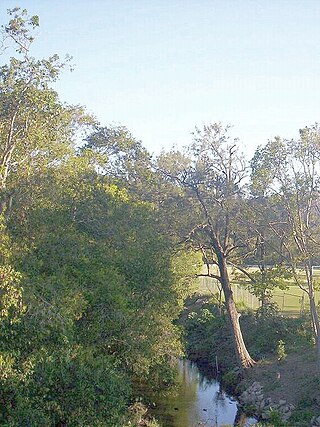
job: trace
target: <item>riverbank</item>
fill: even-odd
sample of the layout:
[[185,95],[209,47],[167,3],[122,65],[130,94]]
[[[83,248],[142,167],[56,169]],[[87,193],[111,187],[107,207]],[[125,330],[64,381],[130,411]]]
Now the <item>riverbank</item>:
[[[284,361],[279,362],[276,356],[272,355],[266,359],[258,361],[256,365],[245,373],[245,376],[238,385],[238,391],[246,390],[244,394],[258,384],[256,393],[259,393],[259,385],[261,388],[260,394],[263,397],[256,399],[256,407],[252,408],[254,413],[265,418],[272,418],[277,421],[276,426],[294,426],[301,427],[320,424],[310,421],[315,417],[320,417],[320,396],[319,379],[316,375],[316,357],[314,349],[305,349],[304,352],[289,353]],[[249,405],[244,402],[244,408]],[[281,420],[287,421],[284,424]]]
[[[254,367],[246,371],[244,375],[239,375],[233,355],[232,342],[228,333],[227,322],[224,314],[219,312],[216,305],[206,299],[197,297],[190,301],[181,319],[184,328],[186,332],[186,341],[187,357],[197,362],[204,363],[213,371],[218,369],[225,385],[231,389],[238,397],[247,396],[247,402],[242,402],[245,410],[266,420],[268,417],[274,427],[307,427],[319,425],[313,419],[320,416],[320,383],[316,373],[316,355],[309,324],[309,318],[284,318],[272,312],[268,317],[261,318],[252,312],[242,311],[241,323],[245,339],[250,352],[258,363]],[[255,402],[251,402],[247,395],[253,388],[257,398]]]

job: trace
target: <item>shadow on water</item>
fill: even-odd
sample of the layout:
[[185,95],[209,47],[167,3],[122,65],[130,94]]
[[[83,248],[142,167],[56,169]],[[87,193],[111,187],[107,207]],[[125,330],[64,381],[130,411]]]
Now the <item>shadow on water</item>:
[[249,418],[238,411],[237,401],[225,393],[216,379],[210,377],[205,371],[204,367],[199,369],[196,365],[187,360],[178,361],[178,389],[175,395],[165,397],[157,402],[157,407],[154,412],[155,417],[159,420],[163,427],[221,427],[224,425],[229,425],[241,427],[246,427],[253,426],[257,421],[253,418]]

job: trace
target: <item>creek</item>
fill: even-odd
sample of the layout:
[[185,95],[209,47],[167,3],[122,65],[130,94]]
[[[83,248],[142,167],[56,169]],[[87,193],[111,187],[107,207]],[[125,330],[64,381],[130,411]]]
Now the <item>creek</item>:
[[220,384],[217,380],[206,375],[194,364],[187,360],[182,360],[178,362],[178,389],[176,394],[165,397],[161,399],[157,402],[157,406],[153,412],[155,417],[158,419],[163,427],[221,427],[225,425],[232,426],[246,427],[253,426],[257,421],[253,418],[249,418],[238,410],[236,399],[226,394],[222,389]]

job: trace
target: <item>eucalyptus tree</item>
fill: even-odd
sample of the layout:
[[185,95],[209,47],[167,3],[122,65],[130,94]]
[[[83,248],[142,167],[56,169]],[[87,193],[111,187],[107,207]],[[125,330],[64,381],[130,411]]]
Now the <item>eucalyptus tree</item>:
[[44,59],[35,59],[29,54],[34,38],[34,34],[39,24],[39,18],[35,16],[29,16],[26,10],[17,7],[8,11],[10,16],[8,24],[1,27],[0,55],[8,62],[0,66],[0,225],[0,241],[11,241],[7,246],[7,255],[1,257],[1,268],[7,272],[2,274],[2,280],[0,284],[3,288],[2,303],[8,299],[9,295],[13,295],[10,289],[15,289],[15,294],[18,302],[21,298],[21,289],[18,278],[18,273],[14,274],[12,255],[13,242],[9,235],[13,231],[8,231],[9,219],[13,206],[20,206],[19,216],[26,216],[29,204],[26,198],[32,198],[32,193],[27,189],[31,186],[41,185],[42,174],[45,169],[51,167],[65,157],[72,154],[72,145],[76,135],[76,131],[84,123],[90,121],[81,108],[65,105],[60,101],[56,92],[51,88],[51,84],[55,81],[66,64],[66,61],[61,61],[57,55]]
[[179,199],[184,202],[184,214],[183,219],[185,234],[184,239],[196,250],[200,251],[207,266],[206,275],[219,281],[223,290],[233,338],[235,350],[238,361],[243,368],[251,367],[254,363],[245,345],[240,326],[239,315],[235,304],[228,267],[238,261],[239,254],[247,244],[247,234],[244,228],[242,219],[244,212],[244,197],[245,187],[244,180],[247,175],[247,170],[243,156],[238,152],[238,141],[228,135],[228,127],[224,128],[219,122],[195,130],[193,142],[184,153],[174,152],[161,155],[158,160],[158,166],[167,180],[175,183],[183,192]]
[[[268,201],[270,209],[273,213],[272,218],[264,218],[269,230],[281,243],[281,257],[284,263],[288,265],[296,284],[307,294],[309,299],[313,330],[317,346],[319,369],[320,367],[320,326],[315,297],[316,278],[314,276],[313,265],[319,257],[320,251],[320,228],[319,217],[320,201],[319,197],[320,183],[320,130],[317,123],[313,126],[300,129],[300,137],[296,140],[286,140],[279,138],[270,141],[263,147],[258,148],[252,160],[252,187],[255,195],[265,197]],[[304,279],[299,273],[299,268],[304,270]]]
[[141,141],[137,140],[125,126],[117,125],[101,126],[97,124],[93,130],[86,138],[82,148],[83,153],[88,150],[94,151],[97,168],[100,174],[104,176],[109,182],[113,182],[126,189],[133,198],[149,201],[153,201],[152,181],[153,175],[151,156],[147,149],[143,147]]
[[15,183],[18,180],[26,179],[34,170],[38,170],[70,153],[70,144],[76,133],[75,130],[85,122],[90,120],[85,114],[82,108],[65,105],[60,101],[58,95],[51,87],[52,83],[56,81],[61,71],[68,64],[68,59],[61,61],[57,54],[48,58],[37,60],[30,55],[31,46],[34,39],[34,32],[39,24],[39,18],[35,16],[29,17],[26,10],[15,8],[9,11],[10,17],[9,23],[2,28],[2,47],[6,56],[14,49],[14,56],[10,57],[8,63],[0,67],[0,195],[1,213],[11,206]]

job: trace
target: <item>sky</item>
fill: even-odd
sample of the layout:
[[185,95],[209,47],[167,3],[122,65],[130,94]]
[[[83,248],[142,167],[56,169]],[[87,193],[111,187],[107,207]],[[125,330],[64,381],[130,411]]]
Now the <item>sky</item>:
[[320,0],[83,0],[0,0],[0,22],[7,23],[6,9],[19,6],[40,17],[40,27],[31,54],[37,57],[46,57],[54,53],[72,55],[75,69],[72,73],[65,71],[55,87],[64,102],[83,105],[104,125],[124,125],[152,152],[158,153],[161,148],[180,147],[191,142],[193,127],[219,121],[233,126],[231,134],[239,138],[242,149],[250,157],[257,147],[277,135],[287,138],[297,137],[299,128],[311,125],[320,120]]

